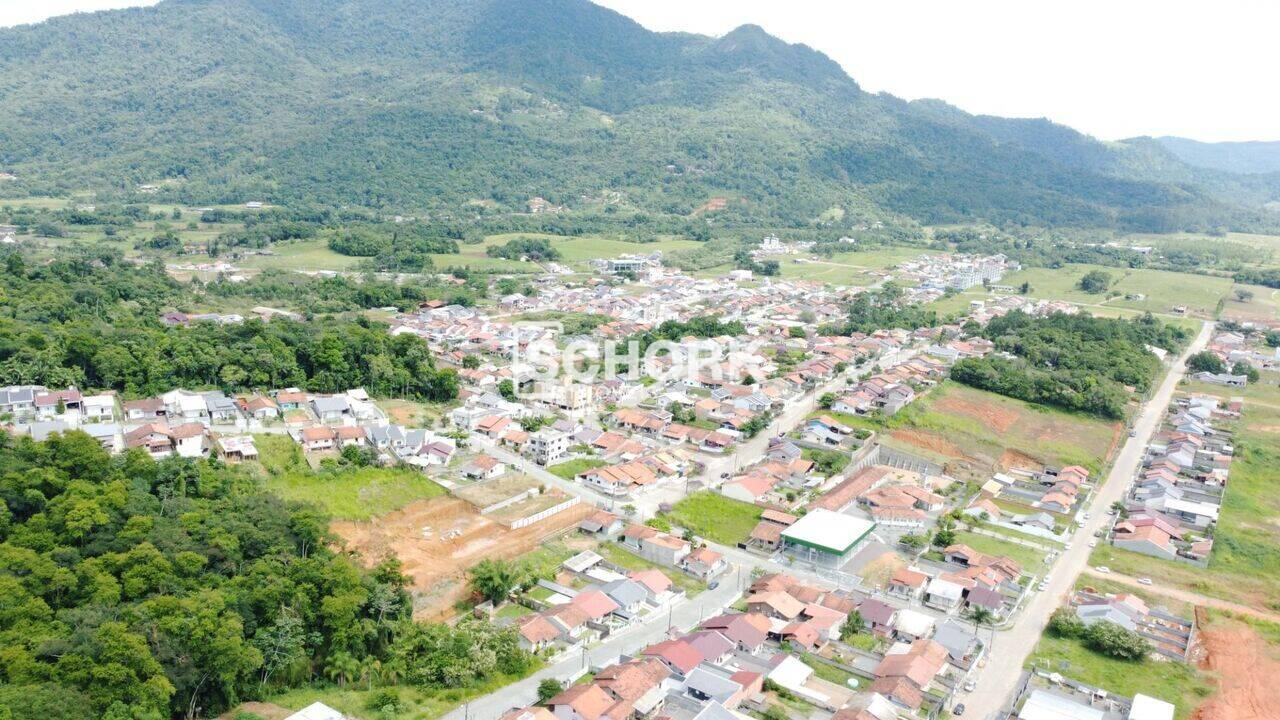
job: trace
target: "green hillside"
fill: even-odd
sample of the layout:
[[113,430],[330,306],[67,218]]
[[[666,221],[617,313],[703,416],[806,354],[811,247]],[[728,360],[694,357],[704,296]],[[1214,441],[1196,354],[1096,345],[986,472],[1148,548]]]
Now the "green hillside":
[[18,178],[0,184],[0,194],[58,195],[89,189],[107,199],[136,200],[139,185],[159,186],[152,198],[197,204],[270,202],[458,215],[519,211],[536,195],[583,215],[626,210],[685,217],[716,196],[729,199],[722,221],[807,224],[837,206],[848,223],[901,214],[929,224],[971,220],[1143,230],[1271,227],[1280,221],[1261,206],[1275,198],[1264,188],[1233,199],[1196,183],[1138,171],[1113,158],[1120,151],[1055,125],[1072,142],[1054,152],[966,114],[864,92],[832,60],[807,47],[787,44],[750,25],[720,38],[648,31],[628,18],[580,0],[166,0],[154,7],[70,16],[0,32],[0,167]]

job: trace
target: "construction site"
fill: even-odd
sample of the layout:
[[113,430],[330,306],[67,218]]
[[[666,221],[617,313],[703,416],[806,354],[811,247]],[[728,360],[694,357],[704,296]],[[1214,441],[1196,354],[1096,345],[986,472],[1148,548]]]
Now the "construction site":
[[455,613],[455,604],[466,595],[466,570],[487,558],[513,559],[531,551],[548,539],[571,530],[594,509],[588,504],[571,502],[567,496],[542,493],[503,507],[489,515],[482,514],[476,505],[456,497],[440,497],[418,501],[368,522],[336,521],[331,527],[350,550],[358,553],[364,563],[371,566],[384,558],[394,556],[401,561],[404,573],[412,579],[411,591],[414,599],[415,617],[419,619],[444,619]]

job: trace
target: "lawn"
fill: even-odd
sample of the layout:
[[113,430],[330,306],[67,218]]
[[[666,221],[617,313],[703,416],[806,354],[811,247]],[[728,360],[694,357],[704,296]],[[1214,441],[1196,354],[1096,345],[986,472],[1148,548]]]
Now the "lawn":
[[987,536],[965,531],[956,532],[956,543],[967,545],[980,552],[992,555],[1009,557],[1019,563],[1026,572],[1035,574],[1040,572],[1043,567],[1043,559],[1047,553],[1039,549]]
[[673,584],[682,589],[688,597],[692,597],[704,591],[707,587],[705,583],[672,567],[651,562],[630,552],[616,543],[606,542],[600,544],[595,551],[610,563],[634,571],[650,569],[657,569],[661,571],[671,580]]
[[287,500],[309,502],[320,505],[335,519],[365,520],[391,512],[412,502],[444,494],[444,489],[421,473],[413,469],[372,467],[314,471],[306,463],[299,448],[285,435],[255,435],[255,441],[260,453],[265,487]]
[[572,460],[554,465],[548,468],[551,473],[566,480],[573,480],[579,473],[609,464],[607,461],[602,460],[595,458],[577,458]]
[[376,401],[377,405],[387,414],[393,423],[410,427],[433,427],[438,425],[441,418],[454,408],[454,404],[448,403],[431,403],[400,399],[385,399]]
[[[1015,466],[1028,467],[1077,464],[1087,468],[1095,477],[1105,466],[1119,434],[1119,426],[1096,418],[1040,406],[950,382],[945,382],[883,423],[881,441],[932,458],[946,465],[949,473],[961,479],[984,481],[993,473]],[[861,420],[859,427],[870,421]]]
[[699,536],[723,545],[734,546],[746,540],[752,530],[760,520],[762,509],[754,505],[729,498],[707,489],[688,496],[678,502],[664,517],[673,524],[689,529]]
[[1074,639],[1058,638],[1045,633],[1027,662],[1028,667],[1039,667],[1127,698],[1139,692],[1176,705],[1176,718],[1187,719],[1202,700],[1212,693],[1213,684],[1190,666],[1181,663],[1156,661],[1148,659],[1138,663],[1110,658],[1090,650]]

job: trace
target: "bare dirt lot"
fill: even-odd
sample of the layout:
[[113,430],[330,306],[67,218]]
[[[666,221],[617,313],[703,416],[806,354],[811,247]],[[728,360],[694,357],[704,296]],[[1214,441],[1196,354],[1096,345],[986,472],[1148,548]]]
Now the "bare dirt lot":
[[958,393],[951,393],[942,398],[935,404],[935,408],[940,411],[972,419],[987,427],[1002,433],[1007,431],[1019,419],[1020,414],[1015,410],[995,404],[979,402]]
[[1280,684],[1274,681],[1280,671],[1280,660],[1259,634],[1247,625],[1238,621],[1218,621],[1203,631],[1201,637],[1205,651],[1200,667],[1216,675],[1218,691],[1200,706],[1193,716],[1194,720],[1274,720],[1280,707]]
[[441,619],[454,613],[453,605],[466,594],[466,570],[486,558],[514,558],[535,549],[543,540],[574,526],[594,509],[586,504],[580,504],[530,526],[512,530],[480,514],[467,502],[449,496],[416,502],[369,522],[342,521],[333,523],[332,527],[349,549],[357,552],[366,564],[371,565],[388,556],[399,557],[406,575],[413,579],[415,614],[419,619]]

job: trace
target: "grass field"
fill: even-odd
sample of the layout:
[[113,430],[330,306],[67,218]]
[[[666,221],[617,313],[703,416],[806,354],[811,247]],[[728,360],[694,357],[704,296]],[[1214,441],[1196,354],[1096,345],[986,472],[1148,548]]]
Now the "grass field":
[[664,517],[673,524],[691,530],[697,535],[723,545],[734,546],[745,540],[760,519],[762,509],[754,505],[729,498],[711,491],[700,491],[686,497],[674,505]]
[[1141,693],[1175,704],[1177,719],[1188,719],[1197,705],[1212,692],[1213,686],[1209,680],[1197,673],[1195,669],[1182,663],[1147,660],[1136,662],[1113,659],[1095,652],[1083,646],[1078,640],[1054,637],[1047,633],[1042,637],[1027,662],[1028,667],[1038,667],[1108,691],[1126,697],[1132,697],[1136,693]]
[[962,479],[985,480],[994,472],[1012,467],[1078,464],[1096,474],[1104,467],[1119,433],[1119,425],[1094,418],[1036,405],[950,382],[945,382],[883,423],[882,438],[886,443],[933,458],[946,465],[951,474]]
[[661,571],[677,586],[684,590],[688,597],[692,597],[706,590],[706,584],[699,580],[672,567],[651,562],[632,553],[616,543],[603,542],[594,550],[606,560],[618,566],[634,571],[650,569],[657,569]]
[[[1254,285],[1234,284],[1223,306],[1222,315],[1224,319],[1259,322],[1273,321],[1280,318],[1280,290]],[[1252,293],[1252,297],[1245,300],[1237,299],[1236,290]]]
[[414,501],[444,495],[444,489],[418,471],[410,469],[373,467],[327,471],[313,471],[302,458],[300,449],[285,435],[256,435],[255,443],[259,450],[266,488],[288,500],[309,502],[322,506],[333,518],[347,520],[367,520],[400,508]]
[[578,458],[564,463],[560,463],[547,468],[551,473],[567,480],[573,480],[577,474],[594,468],[603,466],[608,464],[606,461],[592,458]]
[[[1061,300],[1079,304],[1101,316],[1101,309],[1168,314],[1176,305],[1186,306],[1188,314],[1204,317],[1215,317],[1220,302],[1230,293],[1233,283],[1227,278],[1145,269],[1116,268],[1083,264],[1068,264],[1061,268],[1029,268],[1006,275],[1001,281],[1002,285],[1018,286],[1026,282],[1031,286],[1028,296],[1036,299]],[[983,289],[977,288],[942,299],[929,306],[944,314],[963,311],[971,300],[993,297]],[[1087,293],[1077,287],[1082,276],[1094,270],[1105,272],[1113,278],[1109,291],[1098,294]],[[1143,295],[1141,299],[1126,299],[1125,295]]]
[[967,545],[980,552],[992,555],[1009,557],[1022,565],[1024,571],[1034,574],[1039,574],[1044,567],[1042,562],[1047,553],[1041,550],[987,536],[965,531],[956,532],[956,543]]
[[363,259],[339,254],[329,249],[326,239],[310,239],[279,243],[271,246],[272,255],[255,255],[247,257],[239,262],[240,266],[247,268],[321,271],[319,270],[337,271],[352,270]]
[[834,285],[851,286],[867,286],[881,280],[870,271],[881,271],[907,260],[913,259],[921,255],[935,253],[918,248],[896,247],[886,247],[854,252],[837,253],[828,258],[812,256],[806,257],[807,262],[795,262],[795,256],[779,256],[780,274],[785,279],[818,281]]

